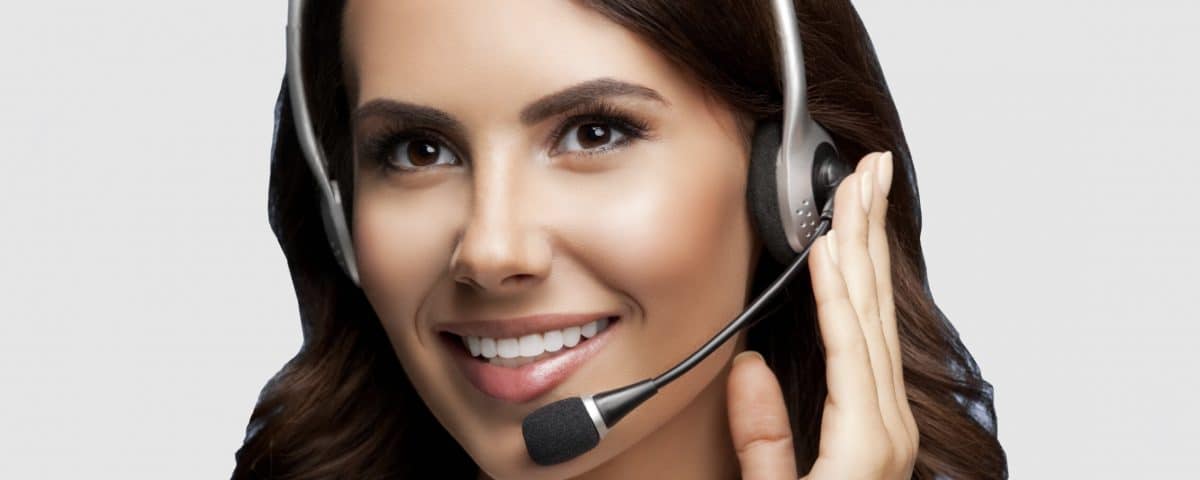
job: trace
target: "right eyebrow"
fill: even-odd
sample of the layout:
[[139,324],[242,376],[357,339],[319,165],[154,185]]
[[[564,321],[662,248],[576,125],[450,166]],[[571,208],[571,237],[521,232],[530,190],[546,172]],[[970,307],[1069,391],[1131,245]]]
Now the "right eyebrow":
[[383,98],[377,98],[357,108],[353,114],[352,123],[358,125],[372,117],[378,117],[400,119],[403,123],[423,126],[447,132],[448,135],[457,140],[465,139],[466,128],[462,123],[447,113],[440,110],[416,104]]

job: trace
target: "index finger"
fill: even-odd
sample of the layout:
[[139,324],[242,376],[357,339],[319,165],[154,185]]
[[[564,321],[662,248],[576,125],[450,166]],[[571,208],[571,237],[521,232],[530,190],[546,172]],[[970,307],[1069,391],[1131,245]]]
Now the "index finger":
[[798,475],[795,460],[792,433],[783,395],[776,377],[757,352],[749,351],[735,357],[729,376],[727,395],[731,435],[739,461],[743,480],[773,480],[778,479],[795,480]]

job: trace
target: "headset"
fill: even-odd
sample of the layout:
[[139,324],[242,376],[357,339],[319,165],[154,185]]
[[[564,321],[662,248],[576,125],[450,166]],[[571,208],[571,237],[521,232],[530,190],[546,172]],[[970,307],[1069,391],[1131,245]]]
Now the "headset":
[[[755,229],[764,242],[767,252],[778,262],[789,267],[738,316],[699,349],[671,369],[656,377],[591,395],[572,397],[552,402],[530,413],[521,424],[529,458],[539,465],[553,465],[567,461],[593,449],[617,422],[639,405],[708,356],[741,329],[757,321],[754,317],[801,269],[815,240],[829,230],[833,217],[833,197],[840,182],[854,171],[853,165],[841,158],[829,133],[811,118],[807,106],[803,54],[792,0],[771,0],[774,22],[779,45],[779,64],[783,80],[783,107],[782,124],[776,119],[761,120],[755,125],[748,178],[747,199]],[[321,213],[326,236],[337,263],[356,286],[360,284],[356,261],[338,183],[329,177],[325,155],[314,132],[303,82],[302,29],[306,0],[289,0],[287,31],[287,81],[298,139],[319,189]]]

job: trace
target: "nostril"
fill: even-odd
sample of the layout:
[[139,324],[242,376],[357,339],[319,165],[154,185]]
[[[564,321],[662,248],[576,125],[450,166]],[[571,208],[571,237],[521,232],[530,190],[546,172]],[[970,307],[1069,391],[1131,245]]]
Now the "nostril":
[[463,283],[476,289],[482,289],[481,285],[473,279],[469,277],[461,277],[456,279],[459,283]]
[[514,274],[504,279],[501,283],[503,285],[520,286],[526,283],[533,281],[535,276],[531,274]]

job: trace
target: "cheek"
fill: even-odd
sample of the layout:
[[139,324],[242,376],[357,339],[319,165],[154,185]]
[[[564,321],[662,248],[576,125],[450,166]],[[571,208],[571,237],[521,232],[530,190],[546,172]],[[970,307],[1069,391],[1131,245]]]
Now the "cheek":
[[[451,412],[465,407],[446,408],[447,400],[456,397],[454,385],[448,373],[452,366],[444,364],[436,354],[438,338],[416,323],[417,312],[446,273],[454,239],[453,221],[461,216],[461,189],[433,189],[407,193],[376,187],[361,190],[356,199],[353,227],[362,290],[378,317],[398,360],[418,393],[443,425],[456,426],[460,424]],[[461,426],[449,429],[456,432]]]
[[608,195],[609,201],[591,211],[588,220],[595,232],[588,240],[594,245],[590,251],[604,254],[593,266],[609,269],[612,276],[620,278],[617,288],[626,290],[648,309],[655,299],[675,299],[697,295],[696,289],[706,290],[718,298],[730,298],[742,295],[741,282],[746,276],[753,236],[746,212],[745,195],[746,173],[737,151],[724,151],[721,145],[711,145],[682,138],[676,142],[656,144],[645,156],[658,159],[651,169],[637,169],[636,178],[624,183]]
[[[746,163],[737,145],[703,141],[703,136],[681,137],[676,142],[663,142],[638,157],[651,160],[631,171],[626,181],[606,183],[612,188],[586,217],[587,221],[575,220],[578,229],[590,228],[589,235],[572,234],[569,238],[588,243],[578,249],[594,276],[611,289],[631,298],[638,308],[619,341],[612,344],[604,365],[590,365],[581,391],[596,391],[662,373],[699,347],[742,310],[755,238],[745,205]],[[602,457],[615,455],[673,421],[669,431],[681,435],[704,435],[702,426],[679,426],[707,421],[720,407],[724,384],[715,380],[734,352],[736,337],[626,418],[594,455]],[[693,404],[700,406],[683,417],[679,416]]]
[[429,338],[408,338],[402,334],[422,332],[416,326],[398,323],[414,319],[416,310],[440,277],[446,274],[448,258],[453,247],[453,230],[448,223],[462,214],[454,206],[461,202],[452,190],[433,189],[414,194],[398,195],[385,189],[366,190],[356,200],[353,224],[355,246],[363,290],[395,344],[406,342],[428,343]]

